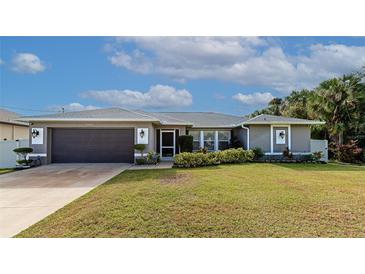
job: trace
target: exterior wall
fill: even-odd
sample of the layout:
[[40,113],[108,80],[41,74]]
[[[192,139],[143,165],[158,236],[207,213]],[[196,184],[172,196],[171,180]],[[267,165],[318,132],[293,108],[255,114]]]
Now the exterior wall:
[[250,130],[250,148],[252,149],[256,147],[260,147],[265,153],[270,153],[271,149],[270,136],[270,125],[251,125],[249,126]]
[[29,128],[25,126],[13,125],[12,124],[0,123],[0,140],[4,140],[4,139],[8,140],[27,139],[28,137],[28,132]]
[[14,125],[14,140],[20,139],[24,139],[28,138],[29,127],[19,126]]
[[0,124],[0,140],[13,140],[13,129],[12,125],[6,124]]
[[311,150],[311,129],[309,125],[291,125],[291,141],[292,151],[295,152],[310,152]]
[[[137,142],[137,128],[148,128],[148,145],[146,145],[146,151],[153,151],[155,143],[155,136],[154,127],[151,122],[80,122],[41,122],[35,123],[29,128],[29,135],[30,145],[33,149],[33,157],[36,157],[38,154],[42,159],[42,163],[51,163],[51,140],[52,128],[135,128],[135,142]],[[32,138],[31,134],[32,128],[43,128],[43,144],[32,144]]]
[[247,130],[243,128],[239,127],[240,128],[234,128],[232,131],[233,136],[231,137],[237,138],[242,144],[244,149],[248,149]]
[[[309,125],[290,125],[291,145],[291,151],[294,153],[306,153],[310,152],[310,135],[311,131]],[[271,133],[270,125],[250,125],[250,148],[258,147],[262,148],[265,153],[271,153],[271,146],[270,131]],[[279,125],[277,126],[273,126],[273,153],[281,153],[285,148],[289,146],[288,138],[289,136],[287,127],[282,127]],[[279,130],[280,129],[285,130],[286,134],[286,145],[276,145],[276,134],[275,130]]]

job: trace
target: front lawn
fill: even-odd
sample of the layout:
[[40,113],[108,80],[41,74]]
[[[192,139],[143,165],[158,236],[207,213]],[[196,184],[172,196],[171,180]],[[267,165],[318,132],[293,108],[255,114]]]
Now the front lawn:
[[19,234],[18,237],[365,237],[365,168],[358,166],[344,166],[336,164],[240,164],[191,169],[147,170],[126,171]]

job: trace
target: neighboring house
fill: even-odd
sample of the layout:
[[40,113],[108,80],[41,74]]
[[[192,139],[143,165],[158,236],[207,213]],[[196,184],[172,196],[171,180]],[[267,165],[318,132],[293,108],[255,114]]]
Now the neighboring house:
[[139,143],[146,144],[146,151],[157,151],[165,161],[171,159],[180,151],[177,142],[178,136],[188,134],[193,136],[194,144],[194,150],[205,147],[212,151],[228,148],[233,138],[239,139],[245,149],[260,147],[268,155],[282,154],[283,150],[287,147],[295,154],[311,153],[310,125],[323,124],[323,122],[266,115],[260,115],[251,119],[243,117],[211,112],[156,112],[134,111],[118,108],[109,108],[76,112],[70,112],[50,115],[27,117],[23,117],[22,121],[31,122],[30,133],[31,145],[34,150],[34,156],[41,156],[44,163],[109,162],[134,162],[135,156],[139,155],[133,148],[134,144]]
[[27,139],[29,136],[29,123],[15,120],[20,117],[20,115],[14,112],[9,111],[5,109],[0,109],[0,141],[24,139]]

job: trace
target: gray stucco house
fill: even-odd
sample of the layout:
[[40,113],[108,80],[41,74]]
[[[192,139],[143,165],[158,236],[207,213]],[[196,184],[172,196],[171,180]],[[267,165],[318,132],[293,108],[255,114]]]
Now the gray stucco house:
[[227,148],[233,138],[239,139],[243,145],[244,150],[260,146],[267,155],[279,155],[287,147],[295,154],[311,153],[310,130],[311,125],[323,124],[324,122],[268,115],[260,115],[250,119],[244,117],[212,112],[148,112],[137,110],[130,110],[119,108],[102,109],[37,116],[23,117],[22,120],[31,123],[30,130],[30,143],[34,151],[32,157],[40,156],[43,163],[110,162],[133,162],[138,153],[133,148],[134,144],[141,143],[146,144],[146,151],[155,151],[160,154],[163,160],[172,159],[179,151],[177,140],[178,136],[188,134],[193,136],[195,150],[205,146],[210,152]]

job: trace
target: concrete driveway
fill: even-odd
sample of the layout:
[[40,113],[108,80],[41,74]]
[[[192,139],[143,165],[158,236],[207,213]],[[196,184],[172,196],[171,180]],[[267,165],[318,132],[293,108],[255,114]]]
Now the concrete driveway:
[[51,164],[27,170],[0,175],[0,237],[9,237],[13,236],[79,197],[123,171],[131,166],[130,164]]

